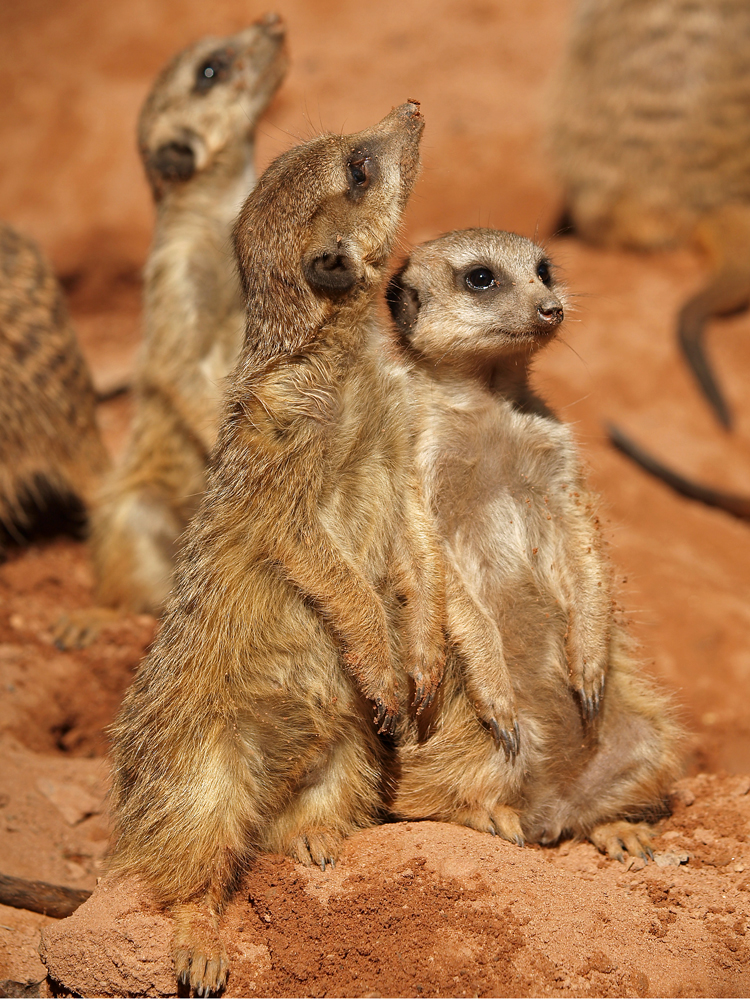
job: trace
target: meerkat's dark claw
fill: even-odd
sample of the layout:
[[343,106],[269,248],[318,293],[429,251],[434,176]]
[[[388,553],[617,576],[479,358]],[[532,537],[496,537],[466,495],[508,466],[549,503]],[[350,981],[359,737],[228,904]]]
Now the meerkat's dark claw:
[[376,707],[375,723],[377,727],[377,732],[392,735],[395,733],[395,728],[397,716],[397,712],[393,712],[389,711],[381,699],[377,698],[375,703]]
[[525,846],[525,841],[523,837],[517,834],[513,838],[513,842],[517,844],[520,848]]
[[504,753],[506,761],[514,763],[520,747],[520,736],[517,723],[514,724],[514,729],[512,732],[505,729],[501,729],[496,719],[492,718],[489,723],[497,751],[502,749]]

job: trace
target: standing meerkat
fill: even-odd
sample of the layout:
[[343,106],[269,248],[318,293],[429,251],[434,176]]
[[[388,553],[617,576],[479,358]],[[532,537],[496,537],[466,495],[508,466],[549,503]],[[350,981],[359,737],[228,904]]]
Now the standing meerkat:
[[202,504],[189,526],[163,628],[127,695],[113,729],[112,872],[137,876],[175,916],[174,962],[179,979],[205,994],[222,986],[228,969],[217,916],[256,851],[277,851],[323,868],[336,859],[343,838],[379,817],[391,752],[377,730],[394,731],[399,710],[413,698],[418,710],[429,702],[442,674],[444,601],[438,547],[415,478],[408,375],[388,354],[377,302],[391,246],[416,175],[423,120],[414,102],[398,107],[375,127],[351,136],[325,135],[285,153],[270,165],[239,216],[234,236],[248,311],[244,347],[226,390],[224,416]]
[[61,289],[39,247],[5,223],[0,223],[0,537],[0,553],[5,539],[22,540],[33,527],[38,516],[57,508],[81,520],[109,463],[95,420],[95,397],[91,377],[71,327]]
[[[614,619],[608,566],[603,556],[595,498],[586,488],[573,436],[529,386],[529,369],[534,353],[553,338],[563,318],[563,298],[545,250],[521,236],[483,228],[452,233],[417,248],[389,286],[388,300],[413,369],[414,388],[422,410],[417,448],[427,501],[436,516],[450,572],[462,582],[482,631],[493,621],[499,633],[499,646],[511,678],[520,727],[520,746],[515,764],[498,754],[475,712],[473,673],[485,667],[471,659],[471,641],[449,658],[431,736],[420,743],[415,728],[401,741],[401,773],[392,808],[399,817],[451,820],[516,841],[554,842],[564,833],[586,837],[612,857],[622,857],[622,846],[642,856],[650,853],[648,827],[633,821],[658,814],[678,767],[679,730],[667,701],[640,675],[623,632]],[[489,674],[489,689],[501,672],[495,663]]]
[[729,428],[732,415],[702,351],[702,331],[708,318],[747,308],[750,298],[750,6],[746,0],[582,0],[577,8],[553,106],[550,150],[564,188],[567,209],[576,230],[586,239],[599,244],[649,249],[695,241],[707,252],[712,272],[707,285],[683,306],[678,321],[679,341],[698,382],[722,423]]
[[282,81],[287,65],[282,22],[274,15],[268,15],[245,30],[224,39],[205,37],[175,57],[160,74],[141,111],[138,133],[140,151],[157,208],[154,239],[145,271],[144,340],[135,375],[135,415],[126,454],[107,480],[92,514],[91,549],[96,582],[94,594],[100,607],[79,612],[62,621],[57,631],[61,646],[82,645],[93,639],[101,626],[123,612],[160,613],[170,591],[178,538],[197,506],[205,486],[206,464],[218,430],[221,383],[236,361],[244,334],[242,297],[231,245],[231,229],[244,199],[255,184],[254,152],[256,124]]

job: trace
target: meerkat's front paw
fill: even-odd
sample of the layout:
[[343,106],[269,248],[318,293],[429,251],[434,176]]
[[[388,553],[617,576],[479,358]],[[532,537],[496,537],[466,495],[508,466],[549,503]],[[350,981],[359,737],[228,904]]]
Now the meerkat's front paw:
[[218,929],[218,920],[208,907],[195,904],[185,904],[173,908],[174,924],[173,953],[176,978],[181,984],[189,987],[198,996],[208,997],[217,994],[225,986],[229,969],[228,959]]
[[651,845],[652,831],[649,825],[645,823],[635,823],[623,820],[605,824],[601,824],[593,829],[589,835],[589,840],[603,853],[607,854],[610,859],[625,863],[623,851],[627,851],[630,855],[639,857],[646,861],[653,860],[654,856]]
[[344,839],[338,831],[322,828],[314,828],[298,834],[290,839],[286,849],[288,854],[307,867],[315,865],[325,871],[327,866],[334,868]]
[[115,609],[99,607],[76,610],[61,618],[52,629],[52,637],[54,645],[61,650],[78,649],[86,647],[96,640],[102,630],[120,618],[120,613]]
[[481,723],[489,729],[497,750],[502,750],[506,759],[510,764],[514,763],[520,751],[520,730],[516,715],[514,701],[510,697],[505,699],[481,700],[475,699],[473,707]]
[[396,731],[396,725],[400,711],[400,707],[397,701],[392,701],[387,705],[381,698],[375,698],[375,712],[374,721],[378,733],[383,733],[389,735],[394,735]]
[[481,806],[473,807],[466,807],[453,817],[453,821],[479,831],[500,837],[519,846],[524,846],[525,842],[518,811],[508,805],[497,804],[489,810]]
[[599,713],[603,699],[606,680],[606,672],[602,669],[578,680],[572,680],[571,684],[579,702],[579,706],[583,720],[587,723],[592,723]]
[[344,654],[343,659],[348,671],[353,677],[359,689],[366,698],[374,703],[375,709],[374,722],[379,733],[394,734],[401,707],[397,682],[393,678],[394,671],[390,663],[380,664],[377,670],[364,668],[363,664],[369,659],[350,650]]

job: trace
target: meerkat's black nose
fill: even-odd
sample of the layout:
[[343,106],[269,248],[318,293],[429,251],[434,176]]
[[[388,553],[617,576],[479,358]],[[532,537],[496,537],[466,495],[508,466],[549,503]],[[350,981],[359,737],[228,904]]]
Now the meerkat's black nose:
[[562,321],[564,317],[564,312],[563,307],[557,302],[552,303],[543,303],[538,306],[538,316],[542,321],[551,325],[559,325]]
[[268,35],[282,37],[285,33],[285,26],[282,17],[274,12],[268,12],[258,22]]

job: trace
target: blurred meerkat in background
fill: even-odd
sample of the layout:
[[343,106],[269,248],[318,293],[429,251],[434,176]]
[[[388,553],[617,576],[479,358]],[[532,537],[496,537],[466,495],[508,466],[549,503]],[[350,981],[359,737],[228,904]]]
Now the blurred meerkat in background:
[[243,304],[231,243],[232,226],[243,201],[256,182],[254,158],[256,124],[283,80],[287,66],[284,25],[271,13],[244,30],[226,38],[205,37],[176,56],[159,75],[141,111],[138,130],[139,149],[156,204],[155,234],[145,270],[144,339],[135,374],[135,411],[130,438],[123,457],[105,483],[92,514],[91,548],[99,607],[73,613],[58,625],[57,640],[60,646],[84,645],[95,637],[102,625],[124,612],[160,613],[171,587],[178,538],[198,504],[205,486],[206,464],[217,435],[221,384],[237,359],[244,331]]
[[582,0],[577,8],[552,107],[549,149],[564,189],[566,211],[576,232],[593,243],[649,250],[696,241],[707,253],[711,269],[707,285],[683,305],[678,320],[679,340],[685,356],[712,408],[725,427],[731,427],[731,411],[706,359],[702,345],[703,327],[710,318],[747,308],[750,298],[750,4],[745,0]]
[[[564,834],[586,837],[613,858],[623,851],[649,856],[649,829],[640,820],[658,815],[679,767],[680,730],[667,699],[641,675],[613,611],[609,568],[603,552],[595,498],[586,487],[573,435],[530,387],[530,365],[537,351],[553,339],[564,317],[564,298],[545,250],[525,238],[494,230],[474,229],[449,234],[417,248],[389,285],[388,300],[406,353],[413,366],[413,384],[421,409],[417,449],[426,497],[437,519],[450,574],[459,579],[471,607],[464,602],[466,642],[450,655],[426,741],[415,723],[400,744],[401,773],[391,807],[396,816],[454,821],[516,841],[554,842]],[[516,760],[498,753],[476,710],[477,690],[488,700],[499,677],[501,698],[506,699],[504,672],[510,675],[520,735]],[[488,622],[498,631],[491,657],[476,657],[471,639],[488,634]],[[448,636],[452,625],[449,599]]]
[[0,554],[8,541],[22,542],[46,521],[48,527],[68,527],[80,531],[85,525],[85,513],[109,464],[95,419],[95,396],[91,376],[75,338],[59,283],[37,245],[0,221]]

